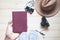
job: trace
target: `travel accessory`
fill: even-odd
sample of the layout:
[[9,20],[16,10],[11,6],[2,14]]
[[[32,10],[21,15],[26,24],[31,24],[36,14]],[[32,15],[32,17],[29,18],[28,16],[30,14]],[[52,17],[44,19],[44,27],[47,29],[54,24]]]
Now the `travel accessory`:
[[34,11],[34,0],[29,1],[26,5],[25,10],[25,11],[29,12],[31,15]]
[[29,7],[30,6],[26,6],[25,10],[31,14],[34,12],[34,9]]
[[46,17],[43,16],[41,20],[43,20],[41,22],[41,26],[44,27],[44,26],[49,27],[49,23],[46,18]]
[[42,16],[49,17],[51,17],[57,14],[57,13],[60,9],[60,0],[35,0],[35,8],[38,14]]
[[13,11],[12,14],[12,18],[13,26],[12,24],[13,28],[13,32],[16,33],[27,32],[27,12],[25,11]]

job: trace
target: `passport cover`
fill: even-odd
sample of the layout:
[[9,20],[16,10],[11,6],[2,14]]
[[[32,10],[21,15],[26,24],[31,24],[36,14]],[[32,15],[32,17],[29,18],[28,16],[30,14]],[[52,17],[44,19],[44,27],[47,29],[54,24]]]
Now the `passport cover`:
[[23,11],[19,11],[19,13],[17,10],[16,12],[12,12],[12,17],[13,23],[12,27],[13,25],[13,32],[16,33],[27,32],[27,12]]

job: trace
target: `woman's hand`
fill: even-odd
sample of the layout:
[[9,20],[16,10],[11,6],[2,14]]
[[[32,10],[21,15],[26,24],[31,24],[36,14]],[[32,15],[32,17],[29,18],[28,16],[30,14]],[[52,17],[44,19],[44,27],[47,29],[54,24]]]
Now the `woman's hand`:
[[19,33],[14,33],[13,30],[12,24],[13,24],[11,20],[10,22],[8,22],[7,30],[6,35],[6,36],[5,40],[16,40],[16,39],[19,35]]

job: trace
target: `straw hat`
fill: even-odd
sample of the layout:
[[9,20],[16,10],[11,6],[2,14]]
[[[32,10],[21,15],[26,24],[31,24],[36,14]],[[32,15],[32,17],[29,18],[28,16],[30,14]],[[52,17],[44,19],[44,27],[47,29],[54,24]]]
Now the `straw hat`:
[[60,8],[60,0],[35,0],[35,8],[38,14],[42,16],[49,17],[56,15]]

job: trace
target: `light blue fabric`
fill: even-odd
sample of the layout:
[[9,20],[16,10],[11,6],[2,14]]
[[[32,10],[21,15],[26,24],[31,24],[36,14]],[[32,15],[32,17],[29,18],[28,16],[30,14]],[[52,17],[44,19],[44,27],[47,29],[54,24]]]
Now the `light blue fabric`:
[[27,33],[28,32],[25,32],[21,33],[21,34],[19,38],[21,38],[18,40],[37,40],[38,38],[38,33],[34,32],[30,32],[29,35],[29,37]]
[[19,40],[27,40],[27,33],[26,32],[22,32],[20,36],[19,35]]
[[30,32],[30,40],[37,40],[38,38],[38,33],[36,32]]

